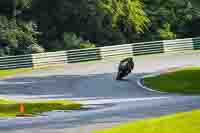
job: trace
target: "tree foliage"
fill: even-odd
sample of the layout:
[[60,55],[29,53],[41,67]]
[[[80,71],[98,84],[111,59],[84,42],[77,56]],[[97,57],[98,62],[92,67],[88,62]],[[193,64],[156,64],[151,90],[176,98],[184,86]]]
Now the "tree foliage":
[[160,35],[161,38],[164,39],[175,39],[176,38],[176,34],[171,31],[171,25],[169,23],[165,23],[162,28],[158,29],[158,31]]
[[32,53],[48,51],[52,51],[92,47],[112,45],[145,41],[150,41],[164,39],[170,39],[188,37],[199,36],[200,34],[197,27],[200,25],[200,12],[197,5],[198,1],[192,0],[195,4],[195,11],[190,1],[191,0],[15,0],[16,4],[13,4],[14,0],[0,0],[0,55],[12,55]]
[[118,23],[121,17],[122,18],[126,21],[126,24],[131,25],[133,29],[137,32],[144,32],[144,30],[148,28],[148,24],[150,21],[146,16],[144,11],[143,9],[143,5],[140,0],[103,0],[99,1],[99,7],[110,16],[112,16],[112,25],[115,29],[116,28]]
[[[18,21],[17,23],[15,19],[10,20],[8,19],[4,16],[0,16],[0,45],[3,50],[4,48],[4,54],[12,55],[23,54],[28,54],[36,52],[41,52],[45,51],[41,48],[40,49],[36,39],[37,33],[33,31],[31,23],[26,23]],[[34,47],[36,47],[37,45],[38,49],[37,51],[36,48],[32,49]]]
[[89,40],[100,45],[100,46],[104,45],[120,43],[126,43],[128,40],[127,35],[128,33],[137,34],[144,31],[147,27],[149,20],[145,15],[142,3],[138,0],[79,0],[75,0],[71,1],[67,0],[49,1],[47,6],[45,0],[42,2],[38,0],[34,0],[33,9],[35,16],[39,23],[39,26],[42,32],[47,33],[53,30],[55,34],[54,33],[54,37],[46,35],[47,38],[50,39],[62,37],[64,32],[73,32],[80,36],[85,40]]

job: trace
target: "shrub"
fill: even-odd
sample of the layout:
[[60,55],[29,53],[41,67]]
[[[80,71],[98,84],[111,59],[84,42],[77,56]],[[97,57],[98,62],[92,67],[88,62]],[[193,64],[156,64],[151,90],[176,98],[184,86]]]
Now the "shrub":
[[80,49],[89,48],[94,48],[96,47],[95,44],[94,44],[89,41],[85,41],[80,37],[76,37],[78,36],[74,33],[64,33],[64,38],[63,42],[64,41],[63,45],[64,49],[77,49],[82,48]]
[[64,43],[63,46],[64,44],[64,49],[78,49],[79,48],[82,41],[83,41],[82,38],[77,37],[76,34],[72,33],[67,33],[65,32],[63,36],[65,37],[63,37],[64,41],[63,39]]
[[45,52],[45,49],[39,45],[38,44],[34,44],[30,46],[29,49],[29,53],[40,53]]
[[95,44],[91,43],[88,41],[84,42],[83,41],[80,45],[81,50],[82,49],[87,48],[95,48],[96,47]]
[[160,35],[161,38],[164,39],[175,39],[176,38],[176,34],[171,31],[171,25],[168,23],[166,23],[162,26],[164,27],[158,30],[158,31]]
[[28,22],[18,21],[15,19],[10,19],[10,21],[7,17],[3,16],[0,16],[0,45],[1,51],[0,56],[9,55],[29,54],[30,54],[33,52],[42,52],[45,50],[40,46],[38,45],[37,38],[37,32],[34,31],[32,22]]

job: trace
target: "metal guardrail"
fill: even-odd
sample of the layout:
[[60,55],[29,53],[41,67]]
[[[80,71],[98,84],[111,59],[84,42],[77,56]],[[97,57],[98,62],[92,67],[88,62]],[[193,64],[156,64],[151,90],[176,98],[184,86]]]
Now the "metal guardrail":
[[102,59],[107,59],[115,57],[126,56],[133,56],[133,45],[131,44],[123,44],[125,45],[120,45],[110,46],[102,47],[100,48]]
[[193,49],[195,50],[199,50],[200,48],[200,37],[198,38],[192,38],[193,42]]
[[6,69],[21,68],[32,67],[33,65],[32,59],[32,55],[22,55],[18,56],[14,56],[0,57],[0,69]]
[[34,68],[52,65],[59,64],[63,64],[81,62],[85,61],[100,60],[104,60],[108,59],[125,57],[142,55],[151,54],[166,53],[177,52],[181,52],[191,50],[200,50],[200,36],[195,38],[178,39],[174,40],[168,40],[149,42],[143,42],[139,43],[127,44],[111,46],[100,47],[96,48],[82,49],[71,50],[65,51],[51,52],[36,54],[25,55],[13,56],[0,57],[0,69],[6,69],[19,68],[30,67]]
[[52,52],[44,53],[36,54],[32,54],[32,58],[33,66],[31,67],[36,68],[44,66],[59,64],[63,64],[67,63],[67,52],[65,51],[61,51],[57,52]]
[[169,40],[163,41],[164,43],[164,48],[165,52],[175,52],[180,51],[193,50],[193,42],[192,38],[187,39],[175,40],[171,41],[173,40]]
[[151,54],[164,53],[164,50],[163,41],[157,41],[153,42],[149,42],[139,43],[135,43],[133,46],[133,55],[135,56],[142,55]]
[[84,61],[100,60],[101,60],[101,57],[100,48],[88,48],[90,49],[85,49],[71,50],[67,51],[67,57],[68,61],[67,63],[83,62]]

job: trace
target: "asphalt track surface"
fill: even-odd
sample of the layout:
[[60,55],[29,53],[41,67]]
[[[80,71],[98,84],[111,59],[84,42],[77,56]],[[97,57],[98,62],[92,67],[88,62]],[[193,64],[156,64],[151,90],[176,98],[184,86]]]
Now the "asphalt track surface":
[[177,94],[159,93],[146,90],[140,87],[137,82],[142,76],[165,70],[172,67],[193,66],[200,66],[200,56],[199,51],[194,53],[159,55],[143,56],[135,58],[136,67],[132,74],[123,81],[116,81],[115,77],[119,60],[102,61],[90,64],[71,64],[67,65],[63,68],[40,70],[34,70],[33,72],[25,74],[20,74],[14,77],[6,79],[0,81],[0,95],[7,98],[16,99],[36,100],[41,99],[70,99],[81,102],[87,108],[77,111],[58,111],[50,112],[34,118],[20,118],[0,119],[0,133],[89,133],[94,130],[111,127],[125,122],[154,117],[185,111],[189,111],[200,108],[200,96],[189,96]]

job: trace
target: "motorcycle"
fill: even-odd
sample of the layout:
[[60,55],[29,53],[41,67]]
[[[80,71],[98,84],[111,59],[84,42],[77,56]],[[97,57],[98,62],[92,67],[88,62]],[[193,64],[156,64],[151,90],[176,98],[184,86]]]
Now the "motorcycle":
[[116,80],[123,80],[121,79],[125,77],[128,76],[129,73],[126,72],[126,73],[120,70],[121,71],[118,71],[117,75]]
[[118,72],[116,78],[116,80],[123,80],[121,79],[129,75],[133,69],[134,67],[134,63],[132,59],[133,58],[127,58],[123,60],[122,60],[119,65]]

